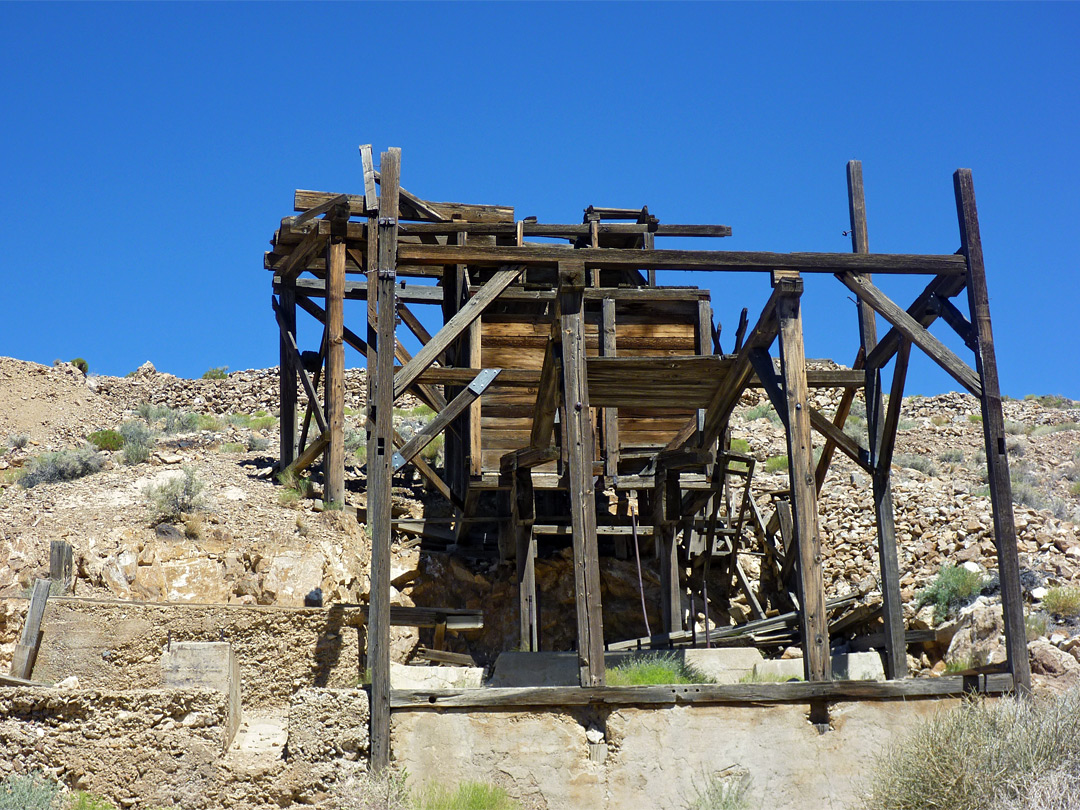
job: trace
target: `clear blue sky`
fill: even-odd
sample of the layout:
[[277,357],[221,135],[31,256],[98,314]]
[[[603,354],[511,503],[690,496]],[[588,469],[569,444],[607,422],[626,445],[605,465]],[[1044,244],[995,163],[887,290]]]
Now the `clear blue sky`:
[[[1073,4],[451,4],[34,4],[0,4],[5,43],[0,55],[0,163],[4,280],[0,354],[43,362],[82,356],[100,373],[123,374],[149,359],[161,370],[194,377],[214,365],[238,369],[276,365],[277,343],[262,255],[296,188],[360,191],[359,143],[403,147],[403,185],[429,199],[507,204],[547,222],[578,222],[586,204],[635,207],[645,204],[666,223],[728,223],[736,235],[714,245],[733,250],[848,251],[845,161],[864,161],[872,251],[950,253],[959,246],[951,174],[958,166],[974,169],[1003,390],[1012,395],[1054,392],[1080,398],[1080,368],[1071,337],[1080,319],[1075,238],[1080,220],[1077,87],[1080,82],[1080,6]],[[852,361],[857,343],[853,306],[838,281],[808,280],[805,313],[809,355]],[[769,293],[766,276],[662,274],[661,282],[709,285],[728,349],[741,307],[759,308]],[[920,355],[913,363],[908,392],[929,394],[956,386]],[[880,285],[905,307],[921,285],[880,278]],[[934,331],[959,350],[944,323]]]

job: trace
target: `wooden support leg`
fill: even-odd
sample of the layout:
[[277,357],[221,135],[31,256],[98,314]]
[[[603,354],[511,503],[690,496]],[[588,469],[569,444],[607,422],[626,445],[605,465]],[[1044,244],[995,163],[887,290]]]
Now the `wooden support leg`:
[[66,594],[70,592],[74,581],[73,552],[71,544],[65,541],[50,541],[50,580],[55,583],[58,594]]
[[324,384],[325,414],[330,435],[325,458],[325,477],[324,500],[328,505],[342,505],[344,501],[344,371],[343,308],[345,281],[345,243],[343,239],[336,237],[331,239],[327,252],[326,297],[326,379]]
[[678,548],[675,539],[679,505],[678,490],[678,473],[669,471],[658,465],[656,473],[656,483],[653,493],[654,541],[659,559],[661,586],[661,610],[664,629],[669,634],[682,630],[682,593],[679,573]]
[[368,528],[372,544],[371,579],[369,619],[369,662],[372,672],[370,700],[370,736],[371,768],[378,773],[389,765],[390,749],[390,624],[391,464],[393,431],[394,371],[393,363],[398,195],[400,179],[400,150],[393,149],[382,154],[382,193],[380,197],[376,304],[377,308],[377,356],[374,370],[369,369],[369,406],[374,418],[367,453],[368,479]]
[[516,535],[517,572],[520,630],[520,649],[524,651],[538,651],[538,609],[535,576],[536,539],[533,529],[535,512],[531,470],[515,470],[515,481],[511,503]]
[[583,263],[560,263],[559,276],[559,303],[561,338],[563,399],[562,415],[567,437],[568,470],[567,475],[571,506],[578,635],[578,649],[581,685],[585,687],[605,685],[604,648],[593,476],[594,440],[588,397],[584,303],[585,272]]
[[[280,436],[279,459],[279,466],[281,470],[288,468],[296,458],[297,404],[297,372],[293,362],[293,354],[283,333],[279,338],[279,432]],[[283,329],[295,335],[296,327],[296,298],[294,285],[283,285],[279,295],[279,308],[282,314]]]
[[[891,447],[895,438],[895,426],[892,439],[886,439],[884,431],[885,416],[881,395],[880,369],[866,365],[866,407],[869,449],[875,472],[872,477],[885,636],[885,668],[887,679],[904,678],[908,675],[904,621],[900,596],[899,567],[896,545],[893,502],[890,479],[891,465],[877,465],[884,441]],[[869,253],[865,201],[860,160],[848,163],[848,186],[853,252]],[[873,309],[860,299],[858,305],[858,319],[863,355],[868,357],[877,344],[876,316]]]
[[800,616],[804,654],[804,669],[807,682],[831,680],[831,663],[818,524],[816,489],[814,481],[811,433],[800,305],[801,279],[777,275],[773,283],[787,294],[781,296],[777,309],[779,324],[782,374],[789,418],[787,433],[789,466],[794,514],[795,539],[798,546],[801,612]]
[[971,320],[977,338],[976,365],[982,384],[981,404],[988,475],[1000,580],[1008,662],[1016,690],[1022,694],[1029,694],[1031,689],[1030,666],[1027,650],[1011,487],[1006,451],[1003,413],[991,324],[982,248],[971,170],[961,169],[954,174],[954,184],[963,251],[967,260],[967,282]]

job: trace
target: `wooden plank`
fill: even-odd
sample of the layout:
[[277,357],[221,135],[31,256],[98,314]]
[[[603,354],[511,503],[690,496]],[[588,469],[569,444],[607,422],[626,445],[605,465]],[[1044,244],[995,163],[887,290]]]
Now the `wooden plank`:
[[584,303],[585,269],[580,263],[560,265],[558,310],[561,334],[560,347],[563,397],[562,420],[566,432],[567,482],[570,498],[573,540],[578,649],[581,687],[603,686],[605,680],[604,647],[593,478],[594,440],[590,412],[585,360]]
[[[468,432],[468,452],[469,474],[473,477],[481,475],[483,471],[482,460],[482,429],[481,425],[482,411],[482,403],[477,399],[470,404],[467,410]],[[481,318],[479,317],[467,327],[466,358],[470,366],[477,366],[482,365]]]
[[346,195],[342,194],[331,198],[311,208],[304,211],[300,214],[283,220],[283,225],[286,221],[290,226],[294,228],[298,227],[320,215],[325,214],[340,206],[347,206],[348,204]]
[[368,529],[372,544],[370,603],[368,629],[368,663],[371,669],[370,708],[370,745],[372,770],[379,772],[389,766],[390,742],[390,662],[391,518],[391,454],[393,431],[393,351],[396,314],[395,285],[400,149],[393,148],[381,154],[382,180],[377,234],[376,299],[377,356],[374,371],[369,367],[369,413],[375,428],[369,435],[367,458],[368,478]]
[[494,275],[473,298],[466,303],[413,358],[413,359],[396,374],[394,385],[395,398],[406,390],[427,367],[481,315],[483,311],[503,290],[517,279],[525,268],[519,265],[501,270]]
[[[606,476],[618,476],[619,442],[618,411],[614,408],[603,408],[602,413],[603,449]],[[602,302],[601,326],[602,336],[600,349],[603,357],[613,357],[617,356],[616,331],[616,311],[614,298],[605,298]]]
[[869,451],[861,446],[857,441],[845,433],[819,411],[815,408],[808,406],[808,411],[812,427],[836,447],[840,449],[850,459],[866,472],[873,472],[873,467],[869,461]]
[[621,270],[650,268],[660,270],[735,271],[769,271],[787,269],[810,273],[865,273],[962,275],[966,270],[961,256],[949,255],[861,254],[826,253],[786,253],[676,250],[646,250],[603,248],[584,248],[573,250],[574,257],[567,256],[569,249],[558,246],[527,244],[521,247],[476,245],[458,246],[404,244],[399,246],[398,257],[404,263],[443,265],[458,263],[493,266],[516,264],[554,265],[571,258],[585,263],[586,267]]
[[[945,676],[938,678],[910,679],[887,681],[845,681],[742,684],[707,684],[585,688],[575,687],[537,687],[419,690],[392,690],[391,707],[396,710],[437,710],[463,708],[478,708],[606,705],[610,706],[708,704],[743,704],[804,702],[816,699],[843,701],[891,700],[908,698],[959,697],[966,693],[962,676]],[[984,690],[985,694],[1002,694],[1012,690],[1009,676],[990,675]]]
[[560,455],[559,449],[553,446],[538,448],[532,446],[513,451],[504,455],[500,462],[500,469],[508,471],[527,469],[557,460]]
[[286,334],[296,335],[296,304],[295,287],[286,284],[281,287],[277,308],[281,315],[281,327],[279,331],[279,467],[284,470],[295,460],[297,449],[297,392],[296,367]]
[[522,237],[516,244],[522,244],[525,237],[561,238],[574,241],[582,237],[590,237],[594,226],[598,237],[621,236],[694,237],[726,237],[732,234],[731,226],[711,224],[665,224],[592,222],[581,224],[557,224],[519,221],[512,223],[482,223],[468,222],[408,223],[401,226],[402,235],[447,236],[464,231],[477,235]]
[[978,374],[906,312],[900,308],[864,277],[850,274],[838,274],[837,277],[853,292],[898,329],[905,337],[921,349],[971,393],[977,397],[981,397],[981,386]]
[[325,450],[330,440],[329,432],[324,430],[315,440],[304,449],[292,464],[287,468],[297,472],[302,471],[314,463]]
[[343,302],[345,277],[345,245],[343,240],[332,237],[327,250],[327,264],[329,268],[326,278],[326,378],[324,386],[326,423],[330,435],[325,458],[324,475],[325,482],[324,500],[330,508],[344,503],[344,346],[342,332],[344,324]]
[[442,650],[437,650],[419,647],[416,652],[416,657],[419,659],[441,664],[445,664],[456,666],[477,667],[478,663],[471,655],[460,653],[455,653]]
[[[775,289],[766,304],[756,325],[737,356],[727,377],[716,389],[706,410],[700,445],[705,447],[713,443],[726,427],[731,415],[752,373],[750,353],[758,349],[767,349],[776,336],[778,327],[775,313],[780,294]],[[686,424],[666,446],[666,450],[684,446],[692,440],[698,431],[696,416]]]
[[[375,213],[378,209],[378,200],[375,179],[372,144],[364,144],[359,147],[362,164],[364,195],[362,199],[363,211],[356,211],[357,214],[366,215]],[[346,199],[352,210],[353,204],[346,194]]]
[[[397,283],[396,298],[403,303],[422,304],[441,304],[444,290],[440,287],[417,284],[408,284],[403,281]],[[302,278],[295,281],[296,291],[310,298],[319,298],[325,295],[325,283],[317,279]],[[344,299],[349,300],[368,300],[368,283],[363,281],[346,281],[344,288]],[[282,286],[275,275],[274,288],[278,292]]]
[[31,677],[41,639],[41,626],[50,590],[50,581],[45,579],[36,579],[33,586],[29,605],[20,640],[14,649],[10,672],[12,677],[27,680]]
[[499,373],[500,369],[485,369],[478,374],[476,378],[424,427],[415,433],[411,439],[393,455],[391,471],[396,472],[408,463],[444,430],[452,420],[464,411],[480,397]]
[[306,261],[326,242],[326,237],[316,231],[307,235],[293,250],[289,255],[273,268],[276,275],[280,277],[285,284],[295,280],[296,276],[305,269]]
[[683,631],[682,594],[678,548],[675,539],[675,529],[679,516],[679,497],[678,476],[658,462],[653,491],[653,534],[656,539],[656,548],[659,555],[661,612],[664,631],[670,635]]
[[896,357],[888,405],[881,432],[881,441],[878,447],[875,460],[876,472],[883,474],[891,465],[898,431],[903,399],[903,393],[910,354],[911,343],[904,341],[901,345]]
[[539,605],[536,592],[535,565],[537,542],[533,527],[535,516],[534,496],[531,471],[527,468],[514,471],[514,486],[511,493],[512,523],[515,531],[519,621],[519,649],[527,651],[539,651],[538,629],[539,625]]
[[75,577],[72,545],[66,541],[52,540],[50,544],[50,581],[56,583],[55,592],[59,594],[67,594],[71,592]]
[[805,360],[800,306],[801,280],[778,278],[775,282],[781,295],[777,306],[783,381],[789,417],[787,440],[795,535],[798,548],[800,595],[800,618],[804,655],[804,672],[807,681],[826,681],[831,679],[831,663],[817,509],[817,498],[812,469],[813,461],[810,421],[805,380]]
[[560,388],[559,384],[560,374],[557,355],[561,333],[557,322],[553,322],[550,328],[550,336],[544,352],[542,366],[537,382],[536,398],[533,406],[530,442],[531,448],[540,448],[549,445],[554,429],[556,412],[560,404]]
[[[896,542],[890,466],[881,466],[878,459],[881,450],[885,418],[881,396],[880,366],[866,362],[865,393],[870,460],[874,470],[871,475],[874,501],[883,620],[886,642],[885,671],[888,678],[902,678],[907,676],[905,633],[899,583],[899,565]],[[848,193],[853,253],[869,254],[867,219],[861,161],[850,161],[847,166]],[[868,358],[876,351],[877,331],[874,310],[861,297],[857,307],[862,357]]]
[[[450,202],[434,202],[424,200],[424,205],[437,213],[444,220],[464,220],[470,223],[514,223],[514,209],[510,206],[485,205]],[[335,193],[297,189],[294,194],[294,210],[301,211],[323,202],[327,198],[337,196]],[[366,204],[364,196],[346,195],[351,214],[362,216],[373,209]],[[404,216],[395,211],[392,215],[396,218]],[[381,177],[378,172],[373,172],[373,177]],[[404,208],[409,209],[407,201]]]
[[977,338],[976,364],[982,384],[981,406],[989,488],[991,497],[995,540],[1002,591],[1002,604],[1009,667],[1017,690],[1023,694],[1031,693],[1030,666],[1027,651],[1015,524],[1001,398],[989,307],[989,300],[972,175],[970,169],[958,169],[953,176],[962,249],[966,260],[969,309]]

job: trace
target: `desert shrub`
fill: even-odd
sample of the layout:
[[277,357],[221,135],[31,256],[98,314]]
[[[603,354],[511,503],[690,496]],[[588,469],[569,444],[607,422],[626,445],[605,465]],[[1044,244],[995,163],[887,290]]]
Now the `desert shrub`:
[[165,415],[163,431],[165,434],[184,433],[188,433],[197,430],[199,422],[197,414],[170,409]]
[[113,429],[106,429],[93,432],[88,436],[88,440],[99,450],[114,451],[121,449],[124,443],[124,438],[121,433]]
[[1013,422],[1013,421],[1006,420],[1004,423],[1004,429],[1007,434],[1014,435],[1021,435],[1027,433],[1028,427],[1022,423]]
[[913,429],[919,426],[919,423],[915,420],[907,418],[901,418],[898,422],[898,431],[905,431]]
[[934,581],[917,595],[917,608],[929,604],[934,604],[934,620],[937,624],[946,618],[951,608],[967,601],[978,594],[987,583],[982,574],[963,567],[948,564],[943,565]]
[[905,468],[917,470],[929,476],[936,476],[937,472],[936,468],[931,459],[926,457],[915,454],[895,454],[893,461],[894,464]]
[[30,437],[25,433],[20,433],[18,434],[12,434],[7,437],[6,444],[12,449],[23,449],[28,445]]
[[1024,456],[1026,451],[1026,445],[1022,439],[1008,439],[1006,445],[1006,449],[1007,453],[1010,458],[1020,458]]
[[246,446],[248,451],[262,451],[267,450],[270,444],[269,440],[264,437],[253,434],[248,437]]
[[221,446],[221,452],[228,453],[243,453],[247,450],[246,444],[238,443],[226,443]]
[[1080,424],[1070,421],[1052,425],[1040,425],[1033,428],[1030,434],[1033,438],[1059,432],[1075,431],[1080,430]]
[[1070,617],[1080,615],[1080,587],[1070,586],[1057,586],[1049,588],[1042,602],[1043,608],[1053,616]]
[[1046,613],[1029,613],[1025,612],[1024,617],[1026,640],[1029,642],[1042,637],[1046,635],[1049,623],[1049,618]]
[[765,471],[768,473],[773,473],[788,469],[789,464],[787,455],[771,456],[765,461]]
[[158,484],[151,484],[144,491],[149,503],[153,521],[157,523],[178,520],[184,513],[194,511],[202,506],[201,494],[205,486],[192,467],[184,467],[180,476],[174,476]]
[[750,447],[747,440],[739,438],[733,438],[730,443],[730,452],[738,454],[746,455],[750,453]]
[[336,801],[332,806],[335,810],[339,807],[343,810],[412,810],[413,805],[407,785],[407,773],[387,768],[379,772],[368,772],[348,779],[338,785],[334,792]]
[[89,367],[87,361],[80,357],[78,357],[71,360],[70,364],[81,371],[84,375],[88,374]]
[[415,803],[416,810],[516,810],[521,806],[511,799],[503,788],[480,782],[463,782],[452,788],[439,785],[433,785],[420,792]]
[[746,412],[745,419],[748,421],[753,421],[764,418],[775,424],[779,424],[781,421],[778,415],[769,403],[765,402],[753,407]]
[[266,430],[273,427],[277,423],[277,419],[271,416],[265,416],[258,417],[252,417],[248,425],[250,429],[259,431]]
[[1024,401],[1035,401],[1047,408],[1063,409],[1075,407],[1077,403],[1070,399],[1060,395],[1038,395],[1029,394],[1024,397]]
[[686,810],[745,810],[750,807],[749,795],[751,784],[751,777],[746,770],[733,768],[707,776],[700,785],[693,780],[693,795],[684,806]]
[[931,423],[935,426],[943,426],[949,424],[951,420],[948,417],[940,415],[935,415],[930,418]]
[[15,810],[54,810],[58,805],[60,789],[59,784],[39,773],[33,773],[25,775],[13,774],[0,781],[0,807]]
[[279,504],[286,506],[294,504],[310,496],[312,491],[312,485],[309,479],[290,467],[277,475],[279,483],[284,487],[279,495]]
[[964,456],[962,451],[958,449],[948,449],[939,454],[938,459],[945,463],[962,463],[964,459]]
[[201,378],[207,380],[223,380],[227,378],[228,374],[228,366],[223,366],[221,367],[213,367],[204,372]]
[[1071,484],[1069,488],[1069,494],[1073,496],[1080,496],[1080,481],[1076,481]]
[[982,415],[978,414],[969,414],[967,417],[968,421],[972,423],[982,423],[983,419]]
[[223,427],[222,421],[216,416],[212,414],[199,414],[196,418],[196,428],[201,431],[208,431],[213,432],[220,431]]
[[67,805],[67,810],[116,810],[115,805],[105,799],[90,793],[81,791],[77,791],[71,797]]
[[708,679],[698,671],[688,666],[679,658],[673,654],[660,654],[658,655],[634,655],[608,672],[607,682],[609,686],[632,686],[674,684],[707,683]]
[[123,462],[128,465],[133,465],[144,462],[149,458],[154,447],[154,433],[145,423],[134,420],[121,424],[120,433],[124,441],[122,455]]
[[157,421],[164,418],[165,414],[170,410],[167,406],[154,404],[143,402],[138,405],[136,409],[137,414],[150,425]]
[[[1080,692],[1073,690],[1030,700],[1007,698],[994,702],[971,700],[922,724],[876,759],[864,791],[863,806],[866,810],[985,810],[1019,810],[1023,808],[1076,807],[1080,778]],[[1054,804],[1033,803],[1032,798],[1046,789],[1048,780],[1066,794],[1054,796]]]
[[864,446],[868,443],[868,432],[866,420],[861,417],[851,414],[849,414],[843,429],[844,433]]
[[39,484],[74,480],[100,471],[104,465],[104,457],[91,445],[87,444],[79,448],[72,448],[43,454],[32,459],[28,465],[26,474],[19,479],[19,483],[28,489]]

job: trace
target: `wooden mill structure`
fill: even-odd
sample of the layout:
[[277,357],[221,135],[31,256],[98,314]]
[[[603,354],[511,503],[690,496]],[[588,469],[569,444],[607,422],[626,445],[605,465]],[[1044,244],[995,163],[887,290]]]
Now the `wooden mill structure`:
[[[344,344],[366,355],[368,372],[366,518],[373,543],[369,632],[373,764],[388,762],[390,713],[389,652],[391,485],[394,473],[410,465],[453,505],[461,542],[484,513],[499,526],[494,541],[503,558],[516,558],[522,649],[538,649],[534,563],[538,543],[554,535],[572,541],[580,683],[587,695],[605,687],[604,648],[620,646],[603,636],[599,558],[602,553],[626,555],[638,527],[661,563],[663,629],[646,643],[685,643],[683,599],[686,566],[715,558],[764,619],[734,553],[745,531],[762,545],[797,614],[809,697],[846,694],[832,679],[817,500],[836,449],[851,458],[872,480],[884,632],[881,642],[891,694],[905,694],[907,668],[890,476],[909,355],[914,345],[980,400],[1005,621],[1010,685],[1024,692],[1030,683],[1002,410],[972,177],[964,168],[953,175],[961,248],[943,256],[870,253],[860,163],[848,164],[852,253],[778,253],[658,248],[663,237],[726,237],[726,225],[664,225],[647,210],[588,207],[580,224],[558,225],[515,219],[512,207],[427,201],[401,188],[399,149],[383,151],[377,171],[370,146],[364,146],[362,195],[296,191],[293,216],[282,219],[264,263],[273,272],[274,308],[280,335],[280,468],[304,469],[321,459],[326,503],[345,503]],[[731,452],[727,426],[742,393],[750,385],[764,389],[786,431],[790,485],[767,518],[748,494],[754,459]],[[858,299],[852,369],[808,370],[804,353],[801,301],[804,274],[831,274]],[[706,289],[656,286],[658,270],[757,273],[771,284],[771,295],[755,321],[744,316],[729,352],[721,351]],[[434,418],[407,441],[393,429],[394,402],[408,391],[433,409]],[[875,286],[873,275],[925,275],[925,289],[904,309]],[[301,353],[295,337],[298,307],[324,326],[320,350]],[[869,436],[865,447],[842,430],[855,397],[864,396]],[[974,354],[974,368],[928,330],[940,317]],[[808,391],[817,386],[841,390],[840,405],[830,417],[812,407]],[[355,332],[344,325],[344,299],[367,300],[366,326]],[[445,466],[437,471],[419,453],[440,434],[445,436]],[[442,327],[431,334],[413,312],[420,304],[441,308]],[[396,335],[400,321],[423,346],[411,356]],[[307,393],[307,416],[298,430],[298,383]],[[821,434],[824,452],[814,461],[812,431]],[[886,406],[882,374],[892,364]],[[966,290],[967,314],[956,303]],[[889,326],[879,337],[877,316]]]

